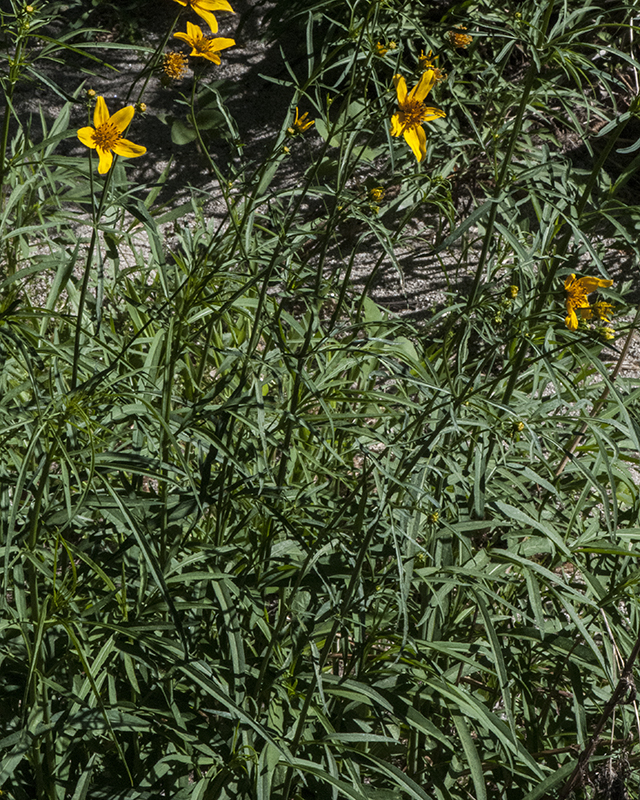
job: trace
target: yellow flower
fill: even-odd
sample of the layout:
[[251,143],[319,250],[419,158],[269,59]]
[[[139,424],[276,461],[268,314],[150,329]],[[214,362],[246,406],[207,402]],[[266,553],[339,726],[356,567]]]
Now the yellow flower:
[[467,34],[457,32],[468,30],[465,26],[460,25],[454,30],[448,31],[448,36],[451,44],[458,49],[465,49],[473,41],[473,37]]
[[447,115],[440,109],[425,106],[423,102],[436,81],[434,69],[429,69],[423,73],[417,85],[408,94],[405,78],[398,74],[394,76],[394,84],[396,89],[399,111],[391,119],[391,134],[397,137],[402,134],[419,162],[423,159],[426,153],[426,136],[421,124]]
[[378,42],[375,46],[374,50],[375,50],[376,55],[381,56],[379,57],[384,57],[389,50],[389,48],[385,46],[380,42]]
[[446,74],[442,72],[442,70],[437,67],[435,63],[440,56],[434,56],[432,50],[430,50],[426,57],[423,50],[418,58],[419,65],[423,72],[429,70],[433,70],[435,77],[435,82],[438,83],[446,78]]
[[168,52],[164,55],[162,69],[166,76],[171,79],[177,81],[182,79],[186,72],[188,65],[188,58],[184,54],[177,52]]
[[516,285],[509,285],[507,288],[506,292],[509,298],[514,299],[516,298],[519,292],[519,287]]
[[205,36],[200,27],[187,22],[187,33],[179,32],[174,34],[174,38],[178,38],[183,40],[189,44],[192,48],[191,56],[202,57],[216,64],[221,63],[218,51],[235,45],[235,40],[229,38]]
[[97,149],[99,160],[98,173],[103,174],[108,173],[113,161],[112,152],[123,157],[131,158],[140,156],[146,153],[146,147],[135,144],[126,139],[122,138],[122,134],[129,124],[134,115],[134,106],[127,106],[110,116],[104,98],[99,95],[94,112],[94,127],[89,126],[81,128],[77,132],[78,137],[83,144],[92,149]]
[[598,320],[605,321],[609,321],[613,315],[613,305],[609,303],[602,301],[598,301],[593,303],[591,307],[593,312]]
[[611,286],[614,281],[591,277],[584,277],[577,279],[574,273],[565,279],[564,287],[567,294],[565,303],[568,314],[565,320],[566,327],[571,330],[575,331],[578,326],[578,318],[576,312],[578,309],[582,318],[589,318],[594,314],[586,296],[599,288],[606,288]]
[[294,136],[297,134],[302,134],[312,126],[315,121],[306,119],[309,112],[305,112],[302,116],[299,116],[298,108],[296,105],[295,114],[295,118],[292,126],[287,129],[288,134]]
[[207,22],[211,29],[212,33],[216,33],[218,29],[217,21],[212,12],[221,10],[235,13],[227,0],[174,0],[181,5],[190,7],[201,17]]
[[374,187],[369,190],[369,196],[372,201],[376,203],[381,202],[384,198],[386,193],[384,188],[380,186]]

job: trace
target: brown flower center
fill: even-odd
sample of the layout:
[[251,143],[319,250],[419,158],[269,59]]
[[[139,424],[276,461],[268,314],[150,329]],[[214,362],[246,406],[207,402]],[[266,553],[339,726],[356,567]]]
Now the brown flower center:
[[425,120],[428,115],[425,105],[420,101],[413,99],[407,99],[401,108],[401,122],[404,128],[413,128],[418,126]]
[[107,151],[113,149],[113,148],[121,137],[121,134],[114,124],[109,122],[105,122],[94,131],[93,138],[97,148]]

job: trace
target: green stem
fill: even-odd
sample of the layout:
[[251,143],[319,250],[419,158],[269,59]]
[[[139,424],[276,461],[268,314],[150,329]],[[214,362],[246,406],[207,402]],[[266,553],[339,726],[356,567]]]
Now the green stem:
[[[510,140],[503,161],[494,192],[494,202],[491,207],[483,242],[482,248],[467,305],[468,310],[472,308],[476,300],[493,234],[493,230],[497,214],[500,196],[503,190],[517,141],[520,134],[524,115],[535,80],[539,72],[536,59],[533,59],[526,74],[522,96],[514,122]],[[542,24],[538,31],[537,48],[542,50],[555,0],[548,0]]]
[[[76,390],[80,353],[80,342],[82,330],[82,322],[92,260],[97,242],[98,230],[98,225],[104,209],[115,165],[115,160],[105,179],[97,208],[92,202],[92,218],[93,228],[85,265],[79,300],[75,332],[71,384],[71,391]],[[91,197],[94,197],[93,163],[92,150],[89,150],[89,176]]]
[[538,70],[534,60],[527,71],[523,92],[514,123],[510,140],[505,154],[500,173],[496,182],[494,193],[494,201],[491,206],[481,252],[467,303],[467,310],[471,309],[475,304],[493,234],[493,230],[497,214],[500,196],[502,192],[518,138],[521,130],[523,118]]

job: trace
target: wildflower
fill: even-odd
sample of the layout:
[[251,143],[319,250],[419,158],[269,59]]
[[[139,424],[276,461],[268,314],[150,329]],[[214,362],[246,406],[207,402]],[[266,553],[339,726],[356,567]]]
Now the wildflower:
[[164,55],[162,68],[165,75],[170,79],[176,81],[181,80],[184,76],[187,70],[188,64],[188,58],[184,54],[177,52],[169,52]]
[[219,65],[221,61],[217,51],[219,51],[235,45],[235,40],[229,38],[219,37],[205,36],[200,27],[187,22],[187,33],[179,32],[174,34],[174,38],[178,38],[183,40],[189,44],[192,48],[191,56],[202,57]]
[[591,309],[599,321],[609,321],[613,315],[613,305],[609,303],[602,301],[598,301],[591,304]]
[[397,47],[397,43],[394,41],[390,41],[388,45],[388,49],[391,50],[395,50]]
[[405,78],[398,74],[394,76],[394,84],[396,88],[399,111],[391,119],[391,134],[396,137],[402,134],[419,162],[423,159],[426,153],[426,136],[421,124],[447,115],[440,109],[425,106],[423,102],[436,81],[434,70],[430,69],[423,73],[417,85],[408,94]]
[[87,97],[91,99],[95,97],[96,96],[96,92],[94,89],[90,88],[91,89],[86,90],[86,93]]
[[299,116],[298,109],[296,105],[295,114],[295,118],[292,126],[287,129],[287,133],[291,136],[295,136],[297,134],[302,134],[312,126],[315,121],[306,119],[309,112],[305,112],[302,116]]
[[384,46],[381,42],[378,42],[375,46],[374,48],[375,54],[381,57],[384,57],[389,50],[389,48]]
[[600,335],[605,341],[609,341],[615,339],[615,329],[609,326],[604,326],[597,329],[597,330]]
[[599,288],[606,288],[611,286],[614,281],[597,278],[589,277],[576,278],[575,274],[572,274],[565,280],[564,287],[567,294],[565,302],[568,314],[565,320],[566,327],[570,330],[576,331],[578,324],[578,318],[575,310],[579,310],[581,318],[589,318],[594,314],[586,296]]
[[25,12],[28,14],[30,14],[34,13],[34,7],[30,5],[27,5],[25,8]]
[[437,523],[439,519],[439,511],[435,511],[427,515],[427,523],[433,525]]
[[440,56],[434,56],[432,50],[425,56],[424,51],[422,51],[418,59],[419,65],[423,72],[424,72],[430,69],[435,73],[435,82],[438,83],[446,78],[446,74],[439,69],[435,63]]
[[464,26],[460,25],[453,30],[448,31],[449,42],[456,48],[461,49],[466,49],[468,45],[473,41],[473,37],[467,34],[461,33],[458,31],[464,31],[468,29]]
[[135,105],[135,110],[139,113],[145,113],[147,109],[147,105],[143,102],[140,102]]
[[207,22],[211,29],[212,33],[218,32],[218,24],[216,19],[212,12],[221,10],[235,13],[227,0],[174,0],[181,5],[189,7]]
[[78,137],[83,144],[92,149],[97,149],[99,160],[98,172],[105,175],[112,165],[113,157],[112,152],[123,157],[137,157],[143,155],[146,151],[146,147],[135,144],[126,139],[122,138],[122,134],[129,124],[134,114],[134,106],[127,106],[110,116],[104,98],[99,95],[94,111],[94,127],[89,126],[81,128],[77,132]]
[[374,187],[369,190],[369,195],[371,200],[376,203],[380,203],[384,199],[385,195],[385,189],[379,185],[378,187]]
[[519,287],[516,285],[509,285],[506,290],[506,294],[507,294],[509,298],[514,299],[516,298],[519,292]]

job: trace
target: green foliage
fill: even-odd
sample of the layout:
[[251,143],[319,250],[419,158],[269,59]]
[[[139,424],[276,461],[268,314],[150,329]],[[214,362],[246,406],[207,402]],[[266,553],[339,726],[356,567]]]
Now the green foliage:
[[[625,2],[430,5],[399,0],[275,4],[264,38],[285,36],[287,105],[277,109],[267,153],[244,147],[253,134],[229,112],[233,88],[202,63],[168,116],[179,158],[197,149],[214,189],[194,174],[191,200],[159,201],[168,170],[153,184],[135,178],[140,161],[117,161],[105,179],[96,175],[96,161],[58,152],[87,114],[77,96],[67,98],[55,121],[28,113],[16,99],[21,80],[39,80],[56,91],[38,59],[83,55],[93,70],[108,69],[105,53],[59,3],[41,3],[28,12],[14,0],[2,17],[4,41],[0,240],[2,275],[0,315],[0,787],[13,800],[356,798],[360,800],[528,800],[558,796],[611,696],[637,636],[640,539],[638,380],[611,367],[637,322],[624,321],[626,292],[617,261],[623,249],[638,266],[638,209],[634,197],[636,101],[628,90],[638,67],[624,45],[634,8]],[[394,73],[418,83],[420,52],[431,48],[448,76],[432,92],[447,118],[427,125],[427,154],[419,165],[403,140],[389,136]],[[439,262],[446,295],[418,320],[386,310],[370,296],[381,269],[391,267],[405,284],[402,255],[408,251]],[[601,797],[612,769],[637,794],[638,713],[632,692],[614,711],[590,766]],[[563,281],[571,272],[616,277],[616,289],[602,291],[616,306],[616,340],[608,339],[605,321],[583,320],[575,333],[565,328]],[[446,33],[462,23],[474,39],[466,50],[452,48]],[[170,29],[140,75],[153,81]],[[293,127],[296,106],[316,119],[304,134]],[[217,220],[203,210],[210,199],[225,207]],[[222,139],[228,149],[226,164],[212,146]],[[367,276],[357,274],[362,253],[369,256]],[[144,120],[137,122],[135,142],[144,142]]]

